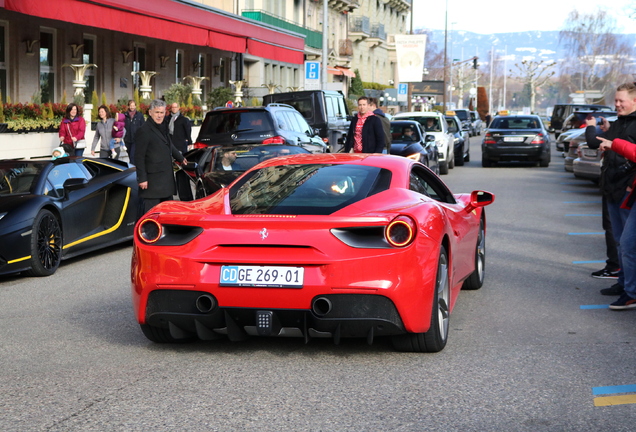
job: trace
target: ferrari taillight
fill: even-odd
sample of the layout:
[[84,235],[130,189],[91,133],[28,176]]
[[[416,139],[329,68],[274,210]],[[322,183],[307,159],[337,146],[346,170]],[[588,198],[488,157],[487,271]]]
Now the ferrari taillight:
[[138,235],[141,240],[146,243],[151,244],[156,242],[162,237],[163,233],[163,229],[161,225],[156,220],[152,219],[144,219],[138,226]]
[[266,139],[262,141],[262,144],[285,144],[285,140],[284,137],[280,136],[275,136]]
[[386,228],[385,231],[385,238],[389,244],[395,247],[405,247],[412,243],[415,238],[417,231],[417,225],[411,217],[402,215],[392,220]]
[[496,144],[496,140],[494,139],[490,133],[486,133],[484,137],[484,139],[483,143],[486,144]]
[[206,148],[210,146],[208,145],[200,142],[196,142],[193,144],[193,148],[196,149]]

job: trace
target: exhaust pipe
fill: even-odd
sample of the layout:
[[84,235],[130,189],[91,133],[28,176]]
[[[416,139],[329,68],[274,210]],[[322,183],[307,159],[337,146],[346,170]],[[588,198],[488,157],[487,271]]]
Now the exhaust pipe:
[[210,295],[205,294],[200,296],[196,300],[195,305],[198,311],[202,313],[208,313],[212,311],[217,305],[216,299]]
[[332,309],[332,302],[327,298],[323,297],[319,297],[313,301],[312,310],[316,315],[321,317],[327,315]]

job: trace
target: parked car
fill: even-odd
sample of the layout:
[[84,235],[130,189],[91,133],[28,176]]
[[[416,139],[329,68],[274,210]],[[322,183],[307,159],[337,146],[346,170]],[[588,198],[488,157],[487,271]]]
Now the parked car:
[[[294,154],[309,154],[307,150],[299,146],[283,144],[238,144],[227,146],[214,145],[203,148],[195,149],[185,154],[188,164],[175,173],[180,201],[189,201],[205,197],[228,185],[246,171],[262,161],[275,157],[282,157]],[[233,160],[229,166],[223,168],[223,155],[229,151]]]
[[568,149],[565,154],[564,161],[564,169],[569,172],[573,172],[573,165],[574,161],[578,156],[578,149],[580,145],[585,143],[586,139],[584,129],[580,129],[584,132],[573,136],[570,140],[568,144]]
[[577,153],[578,157],[573,161],[572,170],[575,177],[585,179],[589,179],[596,183],[600,181],[601,170],[602,152],[598,149],[590,149],[585,142],[578,146]]
[[454,143],[455,165],[459,166],[463,166],[465,161],[470,161],[470,133],[465,129],[461,128],[461,122],[457,116],[446,115],[445,117],[448,124],[449,132],[453,133],[454,137]]
[[268,160],[251,169],[226,188],[205,199],[192,202],[165,201],[157,206],[136,225],[131,267],[132,297],[136,317],[145,336],[153,342],[167,343],[224,338],[237,342],[251,336],[294,336],[306,339],[317,337],[333,338],[336,343],[346,337],[364,337],[370,344],[376,337],[389,336],[398,351],[437,352],[446,347],[450,317],[461,289],[479,289],[484,282],[486,219],[483,207],[493,203],[495,195],[482,191],[455,195],[429,168],[408,158],[363,154],[306,154]]
[[323,141],[308,124],[300,113],[291,106],[284,104],[271,104],[265,107],[219,108],[207,113],[201,126],[199,134],[193,147],[198,148],[214,145],[259,144],[283,144],[299,146],[311,152],[325,152],[328,148]]
[[585,134],[585,128],[581,128],[579,129],[571,129],[559,135],[555,142],[555,146],[558,151],[564,152],[564,158],[569,149],[569,142],[573,139]]
[[456,109],[451,111],[447,111],[446,114],[448,116],[457,116],[460,121],[461,127],[464,131],[465,129],[468,133],[470,137],[475,135],[475,131],[473,127],[473,123],[471,119],[470,111],[466,109]]
[[500,161],[535,161],[542,167],[548,167],[551,159],[551,149],[550,136],[539,117],[535,115],[504,115],[495,117],[485,135],[482,144],[482,167],[489,167]]
[[312,90],[310,91],[301,91],[269,94],[264,96],[263,102],[266,106],[272,103],[281,103],[289,105],[299,111],[311,127],[318,130],[318,134],[330,148],[330,151],[335,152],[340,149],[338,143],[347,132],[350,124],[350,115],[344,94],[339,91]]
[[472,124],[473,132],[473,136],[481,135],[484,127],[484,123],[481,119],[479,113],[476,111],[470,111],[470,117]]
[[421,125],[425,133],[435,136],[436,144],[438,148],[439,154],[440,174],[448,174],[449,170],[455,167],[454,142],[454,135],[448,129],[448,125],[443,115],[438,112],[406,112],[402,113],[398,113],[394,116],[394,120],[411,120],[418,121]]
[[[431,135],[426,135],[418,121],[401,120],[403,121],[391,121],[391,129],[392,141],[390,154],[406,157],[421,163],[427,166],[434,172],[439,175],[439,152],[435,143],[435,137]],[[407,130],[411,130],[412,134],[408,134]]]
[[553,109],[550,121],[550,126],[557,138],[563,131],[564,120],[575,111],[583,110],[586,111],[600,111],[604,110],[608,111],[612,111],[611,107],[605,105],[589,104],[556,104]]
[[564,122],[562,129],[564,133],[565,132],[572,129],[577,129],[581,128],[585,129],[586,122],[586,118],[590,116],[594,117],[598,121],[603,117],[607,118],[616,116],[616,111],[593,111],[579,110],[581,111],[576,111],[569,115]]
[[32,276],[48,276],[54,274],[63,260],[131,239],[138,214],[138,187],[135,168],[125,162],[111,159],[89,159],[81,157],[65,157],[54,160],[0,160],[0,266],[0,274],[23,272]]

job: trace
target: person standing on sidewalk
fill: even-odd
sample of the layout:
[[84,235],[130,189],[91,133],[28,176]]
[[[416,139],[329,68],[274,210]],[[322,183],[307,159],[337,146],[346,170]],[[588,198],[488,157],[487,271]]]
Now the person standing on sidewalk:
[[347,152],[353,151],[355,153],[382,153],[385,147],[385,140],[381,120],[370,111],[369,98],[363,96],[358,99],[358,113],[351,122],[346,138],[344,151]]
[[134,100],[128,100],[128,109],[125,115],[125,128],[127,133],[124,137],[124,141],[131,164],[135,164],[135,136],[137,131],[144,123],[144,115],[136,109],[136,104]]
[[[612,229],[617,246],[620,270],[618,276],[618,282],[611,287],[601,290],[602,295],[621,295],[616,302],[612,303],[613,309],[624,308],[631,298],[625,291],[626,275],[626,270],[622,261],[621,238],[630,211],[621,207],[627,196],[636,176],[636,164],[630,161],[615,151],[609,151],[604,153],[601,171],[600,188],[606,200]],[[636,144],[636,83],[626,83],[618,87],[615,96],[615,104],[618,118],[607,131],[598,136],[612,141],[618,138]],[[596,120],[587,118],[586,139],[589,148],[596,149],[600,147],[602,141],[597,137]],[[636,275],[628,275],[628,281]]]

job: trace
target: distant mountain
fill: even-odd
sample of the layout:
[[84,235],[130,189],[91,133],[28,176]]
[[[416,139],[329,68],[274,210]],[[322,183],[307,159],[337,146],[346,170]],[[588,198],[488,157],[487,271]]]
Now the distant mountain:
[[[494,49],[495,54],[504,57],[512,64],[527,58],[537,61],[544,60],[549,61],[553,60],[558,61],[565,58],[565,49],[559,45],[559,31],[537,31],[506,33],[499,33],[487,35],[463,31],[454,30],[448,32],[448,53],[454,59],[465,60],[477,55],[480,65],[490,64],[490,50]],[[432,41],[440,52],[444,47],[444,30],[430,30],[422,28],[415,32],[429,32]],[[636,34],[623,35],[632,45],[636,47]]]

